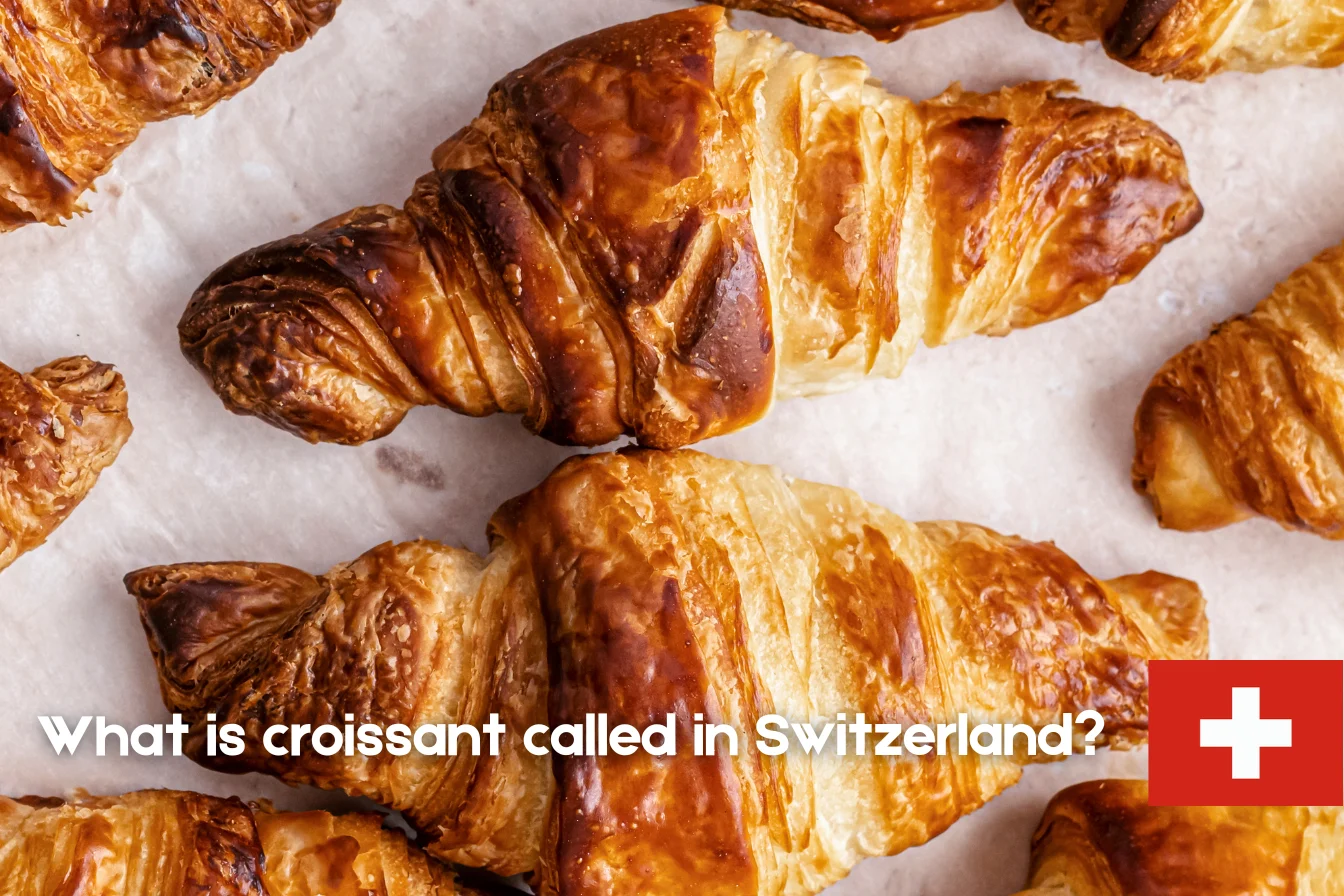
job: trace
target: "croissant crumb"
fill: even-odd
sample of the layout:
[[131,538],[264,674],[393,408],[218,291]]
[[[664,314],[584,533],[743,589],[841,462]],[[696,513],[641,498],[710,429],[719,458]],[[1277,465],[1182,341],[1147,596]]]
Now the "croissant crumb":
[[124,380],[111,366],[81,356],[55,361],[24,376],[0,363],[0,572],[23,554],[41,545],[92,489],[102,471],[112,464],[131,434]]
[[559,47],[497,83],[480,118],[435,150],[433,171],[420,179],[404,210],[383,206],[358,209],[228,262],[198,289],[179,324],[183,350],[233,411],[257,416],[310,440],[354,444],[385,435],[416,405],[440,405],[468,415],[521,411],[528,427],[557,442],[597,446],[628,433],[650,447],[673,448],[746,426],[766,413],[775,398],[847,389],[868,374],[897,376],[920,340],[934,346],[975,333],[1001,334],[1070,314],[1135,276],[1165,243],[1192,228],[1202,215],[1176,142],[1130,112],[1068,97],[1069,83],[1031,83],[984,95],[954,89],[918,104],[883,92],[858,59],[813,57],[765,33],[733,31],[720,8],[700,7],[611,28]]
[[[748,737],[737,757],[587,757],[544,761],[523,753],[519,723],[580,723],[591,712],[642,728],[676,712],[687,744],[692,713],[749,733],[770,712],[796,721],[863,711],[871,722],[938,723],[966,711],[972,718],[1044,724],[1091,707],[1104,715],[1107,742],[1123,747],[1146,739],[1148,659],[1205,657],[1208,626],[1197,586],[1156,572],[1099,582],[1057,549],[961,523],[909,523],[843,489],[786,479],[776,471],[688,452],[638,451],[572,458],[533,491],[503,506],[492,521],[489,559],[429,542],[382,546],[320,578],[283,567],[239,563],[160,566],[128,575],[127,588],[137,598],[167,705],[194,726],[186,752],[216,770],[261,772],[371,797],[407,813],[434,855],[503,872],[537,869],[538,892],[570,896],[739,893],[805,896],[834,883],[865,856],[891,854],[924,842],[1016,781],[1027,758],[929,757],[925,760],[757,754]],[[377,723],[472,722],[498,711],[511,732],[497,760],[307,756],[279,764],[253,748],[233,763],[203,756],[200,722],[207,711],[244,728],[253,743],[266,726],[354,716]]]
[[1344,539],[1344,297],[1344,245],[1326,251],[1284,281],[1252,312],[1221,323],[1209,337],[1188,347],[1165,364],[1147,388],[1135,417],[1136,452],[1132,475],[1137,491],[1150,497],[1162,526],[1184,530],[1202,530],[1228,525],[1260,513],[1288,528],[1305,530],[1327,538]]
[[11,0],[0,5],[0,232],[38,221],[53,224],[84,210],[79,198],[149,123],[183,115],[198,115],[244,88],[282,54],[301,45],[333,15],[340,0],[54,0]]
[[1276,894],[1330,894],[1340,892],[1340,857],[1344,847],[1344,815],[1339,809],[1288,807],[1149,807],[1147,782],[1135,780],[1100,780],[1076,785],[1061,792],[1051,801],[1033,839],[1030,888],[1018,896],[1143,896],[1164,894],[1198,894],[1202,896],[1269,896]]

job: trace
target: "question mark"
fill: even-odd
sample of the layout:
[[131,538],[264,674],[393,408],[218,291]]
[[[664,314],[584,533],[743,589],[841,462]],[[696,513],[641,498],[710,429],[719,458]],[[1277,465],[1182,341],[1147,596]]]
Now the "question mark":
[[1086,721],[1090,721],[1094,723],[1091,729],[1084,737],[1086,745],[1085,755],[1094,755],[1096,750],[1095,743],[1102,733],[1104,725],[1104,720],[1101,714],[1095,710],[1089,709],[1078,714],[1074,719],[1080,724]]

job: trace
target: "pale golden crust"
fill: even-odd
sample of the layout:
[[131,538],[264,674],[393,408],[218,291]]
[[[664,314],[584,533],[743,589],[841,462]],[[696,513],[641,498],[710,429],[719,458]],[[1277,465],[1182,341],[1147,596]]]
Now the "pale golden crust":
[[1290,276],[1252,312],[1220,324],[1209,337],[1184,349],[1159,371],[1145,393],[1135,419],[1136,453],[1133,469],[1134,487],[1151,498],[1161,524],[1170,528],[1193,530],[1216,528],[1261,513],[1284,526],[1344,540],[1344,338],[1344,246],[1328,250]]
[[790,18],[808,25],[843,32],[863,31],[880,40],[891,41],[898,39],[914,29],[932,26],[964,14],[996,8],[1004,0],[727,0],[720,5]]
[[23,554],[41,545],[80,503],[95,484],[101,471],[113,463],[132,431],[123,379],[110,366],[79,357],[56,361],[24,376],[0,363],[0,572]]
[[179,324],[183,349],[233,411],[256,415],[309,439],[356,443],[387,434],[413,405],[439,404],[463,413],[524,412],[527,426],[557,442],[596,445],[626,434],[651,447],[672,448],[743,427],[762,417],[775,397],[845,388],[869,373],[896,376],[921,338],[933,345],[976,332],[997,334],[1069,314],[1135,275],[1165,243],[1189,230],[1201,216],[1178,145],[1154,126],[1127,112],[1060,96],[1070,85],[1026,85],[983,96],[956,90],[922,105],[887,94],[856,59],[818,59],[765,34],[732,31],[718,8],[702,6],[608,29],[557,48],[496,84],[482,116],[441,146],[402,212],[385,206],[357,210],[230,261],[199,288]]
[[1137,70],[1156,75],[1197,80],[1225,71],[1258,72],[1291,65],[1330,67],[1344,64],[1344,3],[1339,0],[1015,0],[1029,25],[1067,41],[1101,40],[1110,56]]
[[[774,712],[796,721],[862,710],[871,721],[948,722],[963,710],[978,720],[1048,722],[1067,711],[1095,708],[1107,719],[1109,742],[1121,746],[1143,739],[1147,723],[1146,659],[1204,657],[1208,635],[1202,600],[1194,584],[1154,572],[1100,583],[1056,549],[957,523],[910,524],[842,489],[786,480],[775,471],[689,452],[638,452],[572,458],[535,490],[505,505],[491,522],[494,551],[481,576],[503,575],[518,584],[512,618],[546,618],[525,631],[530,646],[511,655],[483,636],[463,645],[450,674],[498,679],[500,667],[549,652],[549,713],[540,686],[521,693],[469,680],[483,713],[513,692],[537,699],[526,710],[559,725],[606,712],[611,722],[640,725],[697,712],[750,734],[761,715]],[[1019,761],[967,759],[900,761],[763,756],[748,747],[739,758],[590,758],[559,761],[557,799],[535,779],[501,792],[494,812],[511,818],[539,864],[542,893],[586,894],[743,893],[795,896],[819,892],[865,856],[894,853],[928,839],[1018,779]],[[360,589],[340,570],[321,580],[279,567],[232,565],[163,567],[127,578],[140,601],[168,705],[197,719],[207,707],[253,728],[260,720],[292,722],[353,711],[359,720],[387,718],[384,709],[351,703],[345,691],[366,673],[330,675],[323,670],[365,668],[398,649],[388,637],[360,639],[394,646],[352,662],[349,623],[336,624],[333,607],[353,607]],[[427,578],[409,569],[449,549],[419,543],[378,549],[378,587],[411,577],[434,590],[413,630],[450,625],[488,590],[471,579]],[[361,760],[282,764],[250,759],[247,767],[388,799],[377,770]],[[262,621],[284,592],[309,608],[291,628]],[[414,819],[430,818],[413,787],[402,786],[396,803]],[[298,668],[311,670],[298,699],[290,682]],[[494,868],[501,857],[457,855]],[[427,661],[413,652],[408,664],[422,674]]]
[[6,896],[79,896],[112,893],[122,896],[180,896],[450,896],[475,892],[458,888],[449,872],[409,844],[403,835],[383,829],[378,815],[334,816],[326,812],[278,813],[249,806],[238,800],[174,791],[141,791],[118,797],[58,799],[25,798],[18,801],[0,797],[0,874]]
[[0,232],[34,222],[56,223],[82,210],[79,199],[147,123],[186,114],[199,114],[247,86],[281,54],[299,46],[334,15],[337,0],[0,0]]
[[1149,807],[1145,781],[1103,780],[1076,785],[1061,792],[1050,803],[1033,840],[1030,888],[1020,896],[1285,896],[1338,893],[1344,882],[1339,856],[1344,848],[1344,817],[1335,809],[1232,807]]

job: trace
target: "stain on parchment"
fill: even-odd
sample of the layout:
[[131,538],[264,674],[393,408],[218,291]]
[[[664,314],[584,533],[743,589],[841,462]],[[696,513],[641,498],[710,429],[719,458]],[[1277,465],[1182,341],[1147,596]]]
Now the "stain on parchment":
[[382,445],[377,448],[376,457],[378,466],[381,471],[392,476],[400,483],[415,486],[432,491],[442,491],[445,487],[445,475],[441,467],[427,460],[412,449],[391,445]]

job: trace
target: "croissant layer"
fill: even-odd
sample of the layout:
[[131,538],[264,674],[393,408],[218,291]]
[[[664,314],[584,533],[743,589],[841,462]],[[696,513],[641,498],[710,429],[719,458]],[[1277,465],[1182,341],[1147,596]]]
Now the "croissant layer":
[[1344,2],[1337,0],[1099,0],[1015,0],[1019,9],[1030,26],[1067,41],[1100,40],[1110,56],[1137,70],[1152,74],[1197,80],[1225,71],[1258,72],[1291,65],[1330,67],[1344,64]]
[[1064,790],[1050,802],[1033,840],[1030,888],[1019,896],[1280,896],[1311,894],[1327,896],[1344,892],[1344,817],[1339,809],[1287,807],[1149,807],[1145,781],[1107,780],[1084,783]]
[[1186,530],[1211,529],[1261,513],[1288,528],[1305,530],[1330,539],[1344,539],[1344,245],[1328,250],[1287,278],[1252,312],[1221,323],[1209,337],[1188,347],[1165,364],[1146,390],[1135,418],[1136,453],[1132,472],[1136,490],[1150,497],[1162,526]]
[[411,845],[402,834],[383,829],[380,816],[364,814],[335,816],[325,812],[278,813],[237,800],[184,792],[155,790],[110,797],[0,799],[0,891],[7,896],[68,896],[103,894],[124,896],[451,896],[476,892],[456,886],[452,874]]
[[57,360],[24,376],[0,363],[0,572],[13,563],[19,556],[41,545],[93,488],[101,471],[112,464],[131,433],[124,382],[111,366],[80,357]]
[[[168,705],[196,726],[207,711],[247,728],[317,719],[472,721],[497,711],[512,731],[498,760],[304,758],[275,764],[254,748],[230,763],[202,756],[199,730],[187,748],[196,760],[227,771],[259,771],[366,795],[401,809],[429,836],[434,854],[506,871],[536,868],[539,892],[557,894],[814,894],[846,874],[864,856],[890,854],[923,842],[1016,781],[1027,758],[760,755],[753,745],[756,720],[771,713],[796,721],[863,712],[871,722],[938,722],[957,716],[1041,725],[1089,708],[1104,715],[1108,742],[1123,747],[1146,737],[1148,659],[1203,657],[1207,638],[1202,599],[1194,584],[1155,572],[1098,582],[1057,549],[958,523],[912,524],[841,489],[786,479],[773,470],[687,452],[635,452],[572,458],[536,489],[502,507],[491,523],[492,554],[484,561],[427,541],[380,548],[320,579],[282,567],[234,563],[161,567],[131,574],[126,583],[139,602]],[[639,727],[678,716],[678,755],[557,759],[554,765],[522,754],[518,720],[581,723],[590,712]],[[695,715],[744,733],[738,756],[692,757],[690,724]]]
[[283,53],[298,47],[333,15],[340,0],[8,0],[0,5],[0,232],[34,222],[57,223],[81,210],[80,197],[148,123],[187,114],[198,115],[244,88]]
[[974,333],[1000,334],[1070,314],[1136,275],[1165,243],[1189,230],[1201,216],[1178,145],[1156,127],[1128,112],[1065,96],[1071,85],[1033,83],[981,95],[954,89],[919,104],[885,93],[856,58],[821,59],[763,33],[732,31],[719,7],[700,7],[614,27],[563,45],[497,83],[480,117],[439,147],[404,208],[360,208],[227,262],[197,290],[179,325],[182,347],[233,411],[256,415],[309,439],[355,444],[388,433],[414,405],[440,405],[471,415],[521,411],[528,427],[557,442],[596,446],[628,433],[649,447],[676,447],[746,426],[766,413],[775,398],[845,389],[869,374],[897,376],[920,339],[933,346]]

